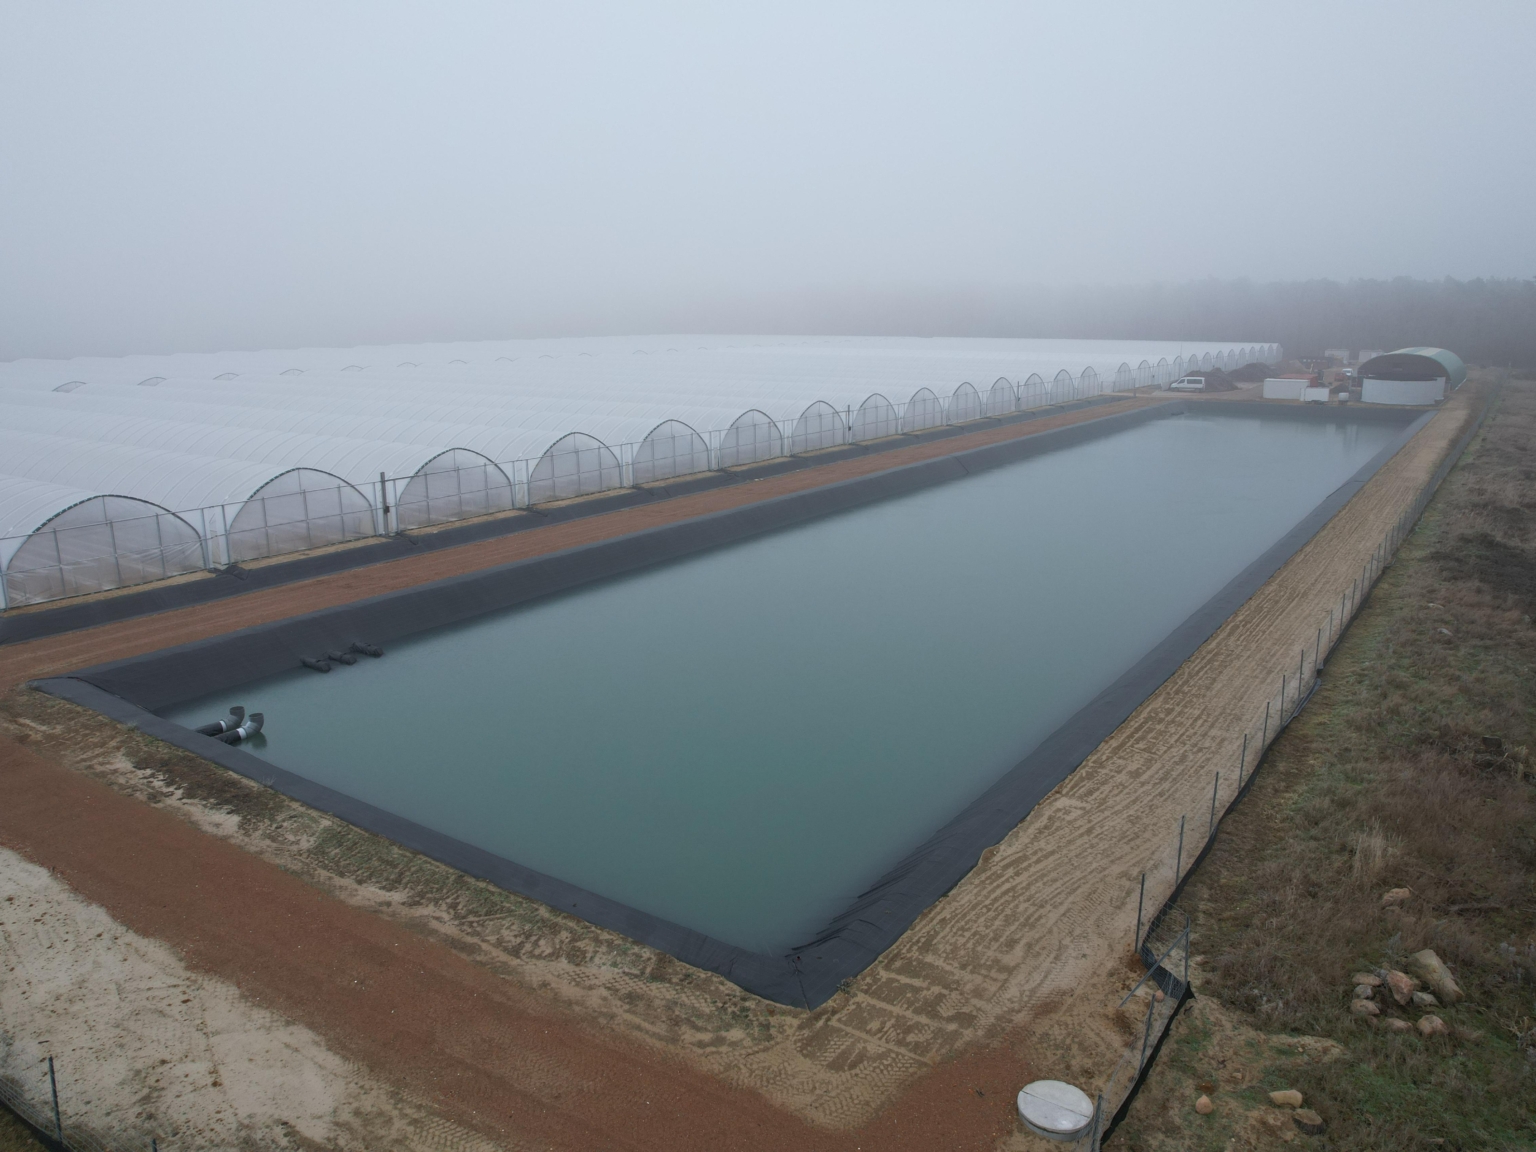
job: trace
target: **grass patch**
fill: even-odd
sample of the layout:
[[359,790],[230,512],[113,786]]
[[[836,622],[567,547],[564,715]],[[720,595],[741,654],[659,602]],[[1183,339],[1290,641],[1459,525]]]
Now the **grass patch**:
[[[1187,889],[1184,903],[1194,916],[1195,991],[1231,1032],[1254,1039],[1248,1054],[1199,1039],[1201,1013],[1180,1020],[1113,1146],[1130,1149],[1261,1147],[1284,1137],[1338,1150],[1536,1148],[1536,774],[1531,754],[1536,723],[1536,434],[1536,385],[1509,384],[1469,454],[1453,472],[1326,669],[1324,686],[1271,751],[1249,798],[1223,825],[1216,846]],[[1405,966],[1409,954],[1430,947],[1450,966],[1467,995],[1457,1006],[1387,1011],[1410,1023],[1430,1011],[1451,1026],[1445,1037],[1397,1033],[1349,1014],[1352,973]],[[1324,1137],[1301,1137],[1273,1119],[1282,1112],[1233,1083],[1218,1058],[1245,1064],[1242,1082],[1299,1089],[1330,1124]],[[1277,1059],[1275,1045],[1309,1036],[1337,1043],[1343,1055],[1326,1061]],[[1202,1118],[1191,1109],[1200,1083],[1218,1084],[1216,1114]],[[1408,901],[1383,907],[1384,891],[1412,888]]]
[[44,1152],[46,1146],[36,1138],[31,1129],[6,1107],[0,1105],[0,1152]]

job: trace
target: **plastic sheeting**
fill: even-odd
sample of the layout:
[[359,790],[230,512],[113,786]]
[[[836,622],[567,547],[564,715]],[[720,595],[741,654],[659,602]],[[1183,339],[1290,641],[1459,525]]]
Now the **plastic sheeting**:
[[[634,534],[446,580],[43,681],[35,686],[90,707],[438,860],[669,953],[688,964],[721,974],[755,995],[813,1009],[890,947],[920,914],[973,868],[983,851],[1000,840],[1317,531],[1431,416],[1379,409],[1350,414],[1350,418],[1392,421],[1402,428],[1400,435],[1267,551],[998,781],[898,863],[812,939],[782,955],[746,951],[484,851],[314,782],[154,715],[154,711],[296,667],[302,656],[362,640],[381,644],[688,555],[698,551],[954,479],[1186,410],[1171,403],[997,444]],[[1340,419],[1326,410],[1291,409],[1295,419]]]
[[[4,606],[104,589],[186,571],[194,551],[204,566],[322,546],[401,528],[414,528],[803,453],[1083,398],[1122,381],[1121,365],[1165,365],[1168,357],[1237,357],[1240,346],[1068,341],[671,336],[399,346],[17,362],[0,366],[0,560],[6,567]],[[56,574],[9,580],[11,564],[32,564],[51,550]],[[90,499],[101,522],[88,531],[89,511],[57,519]],[[27,542],[34,533],[68,532],[69,539]]]

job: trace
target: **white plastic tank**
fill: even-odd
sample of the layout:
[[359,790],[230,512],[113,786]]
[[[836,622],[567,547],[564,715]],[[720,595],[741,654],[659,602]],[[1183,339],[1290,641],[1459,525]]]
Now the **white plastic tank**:
[[1017,1095],[1017,1108],[1021,1120],[1030,1131],[1049,1139],[1065,1142],[1075,1140],[1085,1132],[1094,1119],[1094,1103],[1082,1090],[1070,1084],[1055,1080],[1039,1080],[1026,1085]]

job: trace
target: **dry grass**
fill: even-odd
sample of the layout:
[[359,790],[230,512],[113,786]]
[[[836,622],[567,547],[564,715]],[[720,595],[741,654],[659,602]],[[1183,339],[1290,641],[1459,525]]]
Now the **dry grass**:
[[[1536,385],[1511,383],[1472,450],[1452,475],[1326,670],[1325,686],[1272,750],[1251,796],[1229,821],[1185,897],[1195,916],[1194,949],[1203,956],[1196,987],[1258,1033],[1319,1035],[1343,1043],[1348,1055],[1337,1063],[1283,1069],[1258,1062],[1247,1097],[1237,1093],[1224,1106],[1228,1120],[1265,1107],[1259,1088],[1298,1087],[1331,1124],[1326,1143],[1332,1150],[1536,1147],[1536,786],[1530,754],[1536,725]],[[1198,1028],[1179,1027],[1114,1143],[1132,1149],[1260,1146],[1231,1123],[1199,1117],[1191,1110],[1202,1057]],[[1421,948],[1435,948],[1468,993],[1462,1005],[1440,1011],[1453,1033],[1433,1040],[1388,1032],[1349,1015],[1350,973],[1376,967],[1400,967]],[[1392,887],[1410,887],[1414,895],[1400,908],[1382,908],[1381,894]]]
[[30,1128],[5,1107],[0,1106],[0,1152],[41,1152],[46,1146],[35,1137]]

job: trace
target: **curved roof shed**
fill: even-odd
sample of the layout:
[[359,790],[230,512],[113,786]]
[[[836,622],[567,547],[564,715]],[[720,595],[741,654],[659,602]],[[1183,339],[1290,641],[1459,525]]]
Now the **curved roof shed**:
[[1410,381],[1426,381],[1444,378],[1449,389],[1458,388],[1466,380],[1467,372],[1465,364],[1456,354],[1444,349],[1432,347],[1411,347],[1394,351],[1371,359],[1358,366],[1357,375],[1361,378]]

